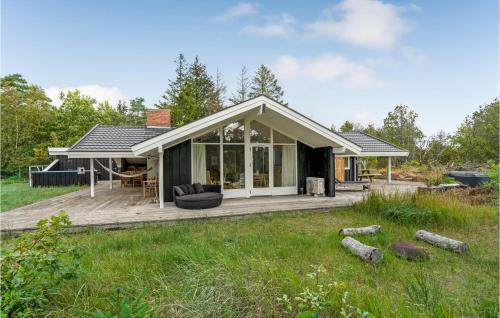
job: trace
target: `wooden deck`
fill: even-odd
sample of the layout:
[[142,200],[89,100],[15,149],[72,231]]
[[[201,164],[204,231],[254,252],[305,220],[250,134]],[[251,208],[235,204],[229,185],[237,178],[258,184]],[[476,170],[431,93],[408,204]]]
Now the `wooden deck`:
[[[180,209],[170,202],[166,203],[164,208],[160,209],[158,204],[153,203],[150,197],[143,198],[142,188],[120,188],[119,183],[115,181],[115,187],[111,192],[108,182],[100,182],[96,187],[96,197],[90,198],[90,189],[79,191],[63,195],[9,211],[0,214],[0,230],[2,234],[19,232],[34,229],[38,220],[46,218],[63,210],[69,214],[75,231],[91,228],[117,228],[138,227],[153,223],[166,223],[197,219],[220,218],[236,218],[251,215],[282,211],[323,210],[338,207],[346,207],[363,198],[363,191],[338,191],[336,197],[287,196],[259,197],[240,199],[224,199],[221,206],[214,208],[202,210],[186,210]],[[417,188],[412,184],[408,189]],[[393,189],[400,189],[398,185]]]

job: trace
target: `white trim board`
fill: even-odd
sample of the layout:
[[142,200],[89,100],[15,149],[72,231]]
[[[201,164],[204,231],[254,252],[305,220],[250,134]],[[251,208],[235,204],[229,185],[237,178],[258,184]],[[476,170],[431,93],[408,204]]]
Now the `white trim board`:
[[67,147],[48,147],[48,151],[49,155],[67,155],[67,151],[70,149]]
[[270,109],[283,116],[335,143],[347,148],[356,154],[360,154],[362,148],[302,115],[264,96],[260,96],[195,121],[133,146],[131,148],[135,155],[140,155],[157,147],[169,144],[188,137],[193,134],[219,124],[234,117],[239,116],[254,109],[259,108],[264,104]]
[[131,152],[108,152],[104,151],[102,152],[67,152],[68,158],[110,158],[108,157],[117,158],[144,158],[148,156],[138,156]]

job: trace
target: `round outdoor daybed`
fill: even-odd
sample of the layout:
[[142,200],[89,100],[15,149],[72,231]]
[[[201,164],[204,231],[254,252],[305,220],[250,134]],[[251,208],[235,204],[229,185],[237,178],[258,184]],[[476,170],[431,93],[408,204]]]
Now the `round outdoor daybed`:
[[216,207],[220,205],[223,198],[223,194],[219,193],[211,192],[205,192],[203,193],[186,195],[180,196],[176,196],[175,201],[176,206],[180,208],[187,209],[204,209]]

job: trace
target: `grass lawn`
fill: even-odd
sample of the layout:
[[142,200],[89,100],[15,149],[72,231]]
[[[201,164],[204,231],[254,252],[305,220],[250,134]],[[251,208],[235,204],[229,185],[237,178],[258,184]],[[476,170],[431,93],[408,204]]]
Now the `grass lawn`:
[[[499,257],[498,211],[496,207],[476,206],[453,202],[451,208],[442,206],[435,199],[419,200],[416,205],[434,206],[434,212],[442,214],[450,213],[445,220],[431,218],[432,223],[417,219],[395,219],[393,214],[381,214],[383,201],[354,208],[315,213],[267,215],[234,221],[206,221],[119,231],[96,231],[69,236],[71,241],[85,248],[86,253],[82,261],[80,278],[64,283],[51,303],[47,316],[56,317],[74,316],[73,308],[89,310],[114,308],[116,302],[112,300],[118,289],[133,299],[143,291],[143,300],[154,308],[157,316],[178,317],[268,317],[295,316],[296,312],[286,313],[276,299],[285,293],[295,298],[305,287],[315,288],[316,283],[307,277],[312,264],[322,264],[326,270],[320,280],[325,283],[344,282],[349,293],[349,302],[377,317],[498,317]],[[427,262],[409,262],[393,255],[389,248],[392,242],[399,240],[413,241],[415,231],[422,228],[468,242],[471,250],[463,255],[415,242],[431,251],[431,260]],[[380,223],[384,232],[373,236],[358,237],[362,242],[380,248],[384,256],[383,262],[377,266],[365,264],[341,248],[338,230],[343,227],[362,226]]]
[[1,200],[0,211],[3,212],[22,206],[46,199],[82,189],[82,187],[80,186],[48,187],[42,187],[30,188],[29,183],[26,181],[17,179],[13,180],[6,179],[8,180],[1,180],[0,187],[1,189],[0,194]]

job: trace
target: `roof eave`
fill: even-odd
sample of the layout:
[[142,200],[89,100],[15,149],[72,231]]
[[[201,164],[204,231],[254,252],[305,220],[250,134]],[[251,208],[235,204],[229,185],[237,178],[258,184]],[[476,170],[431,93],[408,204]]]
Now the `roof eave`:
[[410,154],[409,153],[408,151],[402,151],[398,152],[362,152],[357,156],[362,157],[406,157]]
[[306,127],[324,136],[339,145],[347,148],[356,154],[361,153],[362,148],[303,115],[298,112],[279,103],[263,95],[254,98],[228,108],[219,112],[200,119],[145,141],[132,146],[131,149],[136,154],[142,154],[168,143],[184,138],[188,138],[190,134],[214,125],[225,120],[244,113],[258,107],[263,103],[278,113],[291,119],[297,122],[301,122]]

